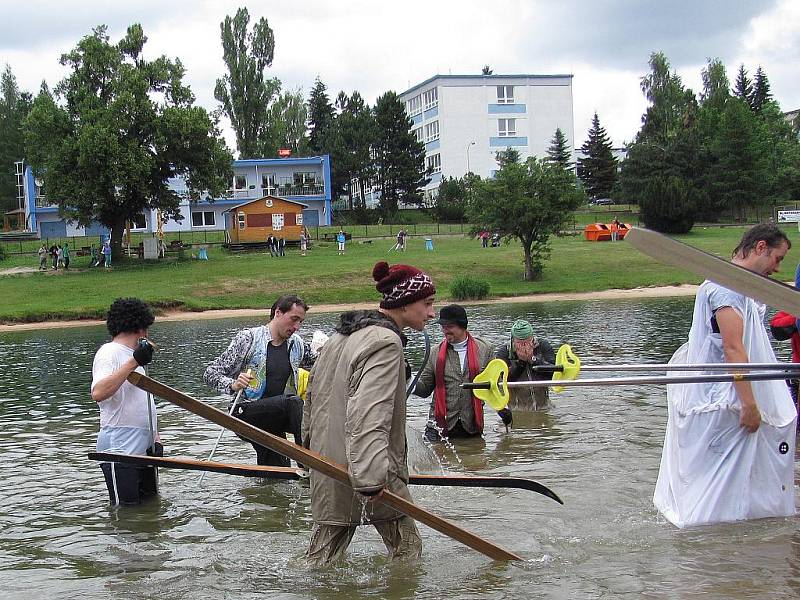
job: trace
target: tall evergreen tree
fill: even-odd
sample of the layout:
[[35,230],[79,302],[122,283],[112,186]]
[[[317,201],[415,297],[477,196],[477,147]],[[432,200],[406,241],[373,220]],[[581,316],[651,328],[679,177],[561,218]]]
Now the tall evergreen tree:
[[571,159],[571,151],[568,142],[561,129],[557,128],[546,154],[546,160],[550,163],[559,166],[566,171],[570,171],[574,168]]
[[508,147],[504,150],[495,152],[495,159],[500,169],[510,164],[518,164],[521,160],[521,154],[515,147]]
[[167,185],[170,178],[184,177],[190,199],[197,200],[206,192],[214,199],[228,189],[232,177],[231,156],[214,122],[204,108],[194,106],[193,92],[183,83],[184,69],[180,61],[161,56],[153,60],[144,58],[143,48],[147,40],[140,24],[133,24],[118,44],[111,44],[104,25],[79,41],[74,49],[61,57],[61,63],[70,71],[55,89],[64,102],[60,106],[44,85],[25,122],[26,144],[30,161],[38,177],[43,177],[48,199],[58,204],[60,215],[86,226],[96,221],[111,229],[113,254],[119,255],[125,224],[148,209],[161,209],[170,219],[181,220],[181,196]]
[[766,104],[772,100],[772,95],[770,91],[770,85],[766,74],[759,65],[754,78],[753,91],[750,104],[753,111],[760,114]]
[[32,101],[30,94],[19,90],[16,78],[12,72],[10,66],[6,65],[5,69],[0,77],[0,213],[18,208],[15,169],[14,163],[25,159],[23,122],[30,109]]
[[377,177],[381,192],[381,208],[386,215],[396,212],[400,202],[408,204],[420,204],[424,201],[420,190],[428,181],[425,172],[425,146],[411,131],[412,122],[395,92],[388,91],[376,100],[375,113],[377,128],[377,141],[374,149],[377,169]]
[[613,156],[611,144],[605,129],[601,127],[597,113],[595,113],[592,120],[592,124],[588,134],[588,138],[581,148],[583,156],[578,159],[577,170],[578,176],[583,183],[588,195],[593,198],[608,197],[613,189],[617,176],[617,161]]
[[327,93],[327,88],[318,76],[309,96],[308,106],[309,136],[309,149],[316,154],[330,153],[330,147],[334,133],[335,119],[335,110]]
[[269,135],[271,124],[269,120],[271,104],[280,92],[280,82],[277,78],[267,79],[264,71],[272,65],[275,41],[273,32],[266,18],[261,18],[248,32],[249,14],[247,8],[239,8],[234,17],[226,16],[220,26],[224,61],[229,72],[216,82],[215,97],[221,104],[223,113],[227,116],[235,133],[240,158],[258,158],[265,155],[264,141]]
[[753,89],[752,81],[749,77],[744,65],[742,63],[739,68],[733,91],[734,95],[751,105]]
[[[349,208],[364,208],[366,203],[365,196],[366,190],[371,187],[375,178],[375,163],[372,150],[377,142],[377,127],[374,114],[359,92],[355,91],[349,97],[342,91],[336,99],[340,112],[336,120],[336,134],[334,147],[336,151],[334,158],[338,163],[337,171],[343,178],[342,187],[348,195]],[[354,193],[353,182],[358,193]]]

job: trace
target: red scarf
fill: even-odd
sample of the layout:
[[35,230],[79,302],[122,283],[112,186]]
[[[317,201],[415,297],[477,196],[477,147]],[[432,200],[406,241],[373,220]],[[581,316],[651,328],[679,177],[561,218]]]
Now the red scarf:
[[[435,371],[436,386],[434,392],[434,414],[437,425],[446,435],[447,431],[446,424],[447,407],[446,400],[446,390],[444,378],[444,374],[448,345],[447,341],[443,339],[438,353]],[[480,373],[477,351],[477,345],[472,336],[467,331],[467,348],[466,353],[468,372],[470,382]],[[483,409],[483,402],[473,395],[472,400],[475,419],[478,430],[482,433],[484,428]]]

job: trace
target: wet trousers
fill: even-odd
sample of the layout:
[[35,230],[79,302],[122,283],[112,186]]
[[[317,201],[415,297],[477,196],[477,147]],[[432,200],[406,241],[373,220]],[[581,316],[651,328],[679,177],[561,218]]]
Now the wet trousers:
[[149,498],[157,495],[156,469],[152,467],[142,467],[117,463],[101,463],[100,466],[102,470],[108,490],[110,499],[112,505],[137,505]]
[[[312,530],[310,545],[306,555],[310,563],[317,565],[324,565],[338,560],[342,558],[354,535],[357,526],[345,526],[315,523]],[[420,559],[422,551],[422,541],[415,523],[413,519],[404,515],[395,520],[372,523],[380,535],[389,552],[389,559]]]
[[[290,395],[279,395],[237,405],[234,416],[262,430],[282,438],[286,438],[286,433],[292,433],[296,443],[300,444],[303,405],[302,401],[298,396]],[[289,458],[251,441],[257,455],[257,464],[272,466],[290,466]]]

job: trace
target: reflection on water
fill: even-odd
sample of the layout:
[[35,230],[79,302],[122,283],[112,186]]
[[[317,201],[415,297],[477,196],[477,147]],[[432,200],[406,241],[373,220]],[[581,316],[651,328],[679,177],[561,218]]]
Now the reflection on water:
[[[88,394],[92,356],[107,335],[103,328],[0,334],[0,585],[7,598],[151,598],[250,598],[268,592],[278,598],[441,597],[444,589],[460,597],[500,598],[536,594],[551,598],[600,597],[683,597],[700,592],[710,598],[797,597],[800,592],[800,536],[795,519],[776,519],[679,531],[666,524],[651,504],[666,419],[663,388],[575,388],[554,396],[553,409],[537,413],[516,412],[510,435],[489,410],[485,439],[461,442],[453,449],[426,445],[422,439],[429,401],[412,397],[409,407],[409,448],[412,471],[433,473],[447,471],[537,478],[564,498],[565,507],[527,491],[421,487],[411,489],[419,504],[527,558],[523,564],[498,565],[424,527],[425,561],[418,565],[387,564],[379,536],[370,527],[359,530],[345,564],[310,571],[302,559],[311,525],[308,488],[297,483],[260,481],[209,473],[200,487],[197,472],[161,470],[161,499],[136,509],[110,507],[98,465],[84,458],[95,442],[99,414]],[[514,319],[525,318],[554,345],[570,343],[584,362],[666,362],[688,333],[691,299],[478,306],[469,310],[471,331],[493,343],[503,343]],[[252,319],[155,324],[151,332],[160,349],[150,375],[222,408],[228,401],[201,384],[202,367],[223,350],[239,327],[254,325]],[[161,432],[169,455],[203,458],[211,451],[218,427],[159,400]],[[251,446],[227,432],[215,456],[221,461],[254,462]],[[335,324],[334,315],[312,315],[302,333],[319,328],[330,334]],[[424,353],[422,336],[412,333],[407,353],[417,369]],[[440,339],[437,326],[428,327],[434,341]],[[781,346],[778,352],[786,358],[790,348]]]

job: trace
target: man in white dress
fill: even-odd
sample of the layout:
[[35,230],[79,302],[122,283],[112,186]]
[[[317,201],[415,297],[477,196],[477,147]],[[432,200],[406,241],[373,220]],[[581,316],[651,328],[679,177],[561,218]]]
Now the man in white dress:
[[[795,515],[794,471],[795,433],[797,414],[784,380],[768,381],[669,385],[667,389],[669,415],[659,474],[653,503],[671,523],[679,527],[756,518]],[[765,306],[745,296],[706,280],[698,289],[689,341],[676,352],[671,362],[686,364],[716,363],[777,362],[764,326]],[[776,273],[791,244],[785,234],[774,224],[762,224],[747,230],[733,254],[732,262],[764,276]]]

